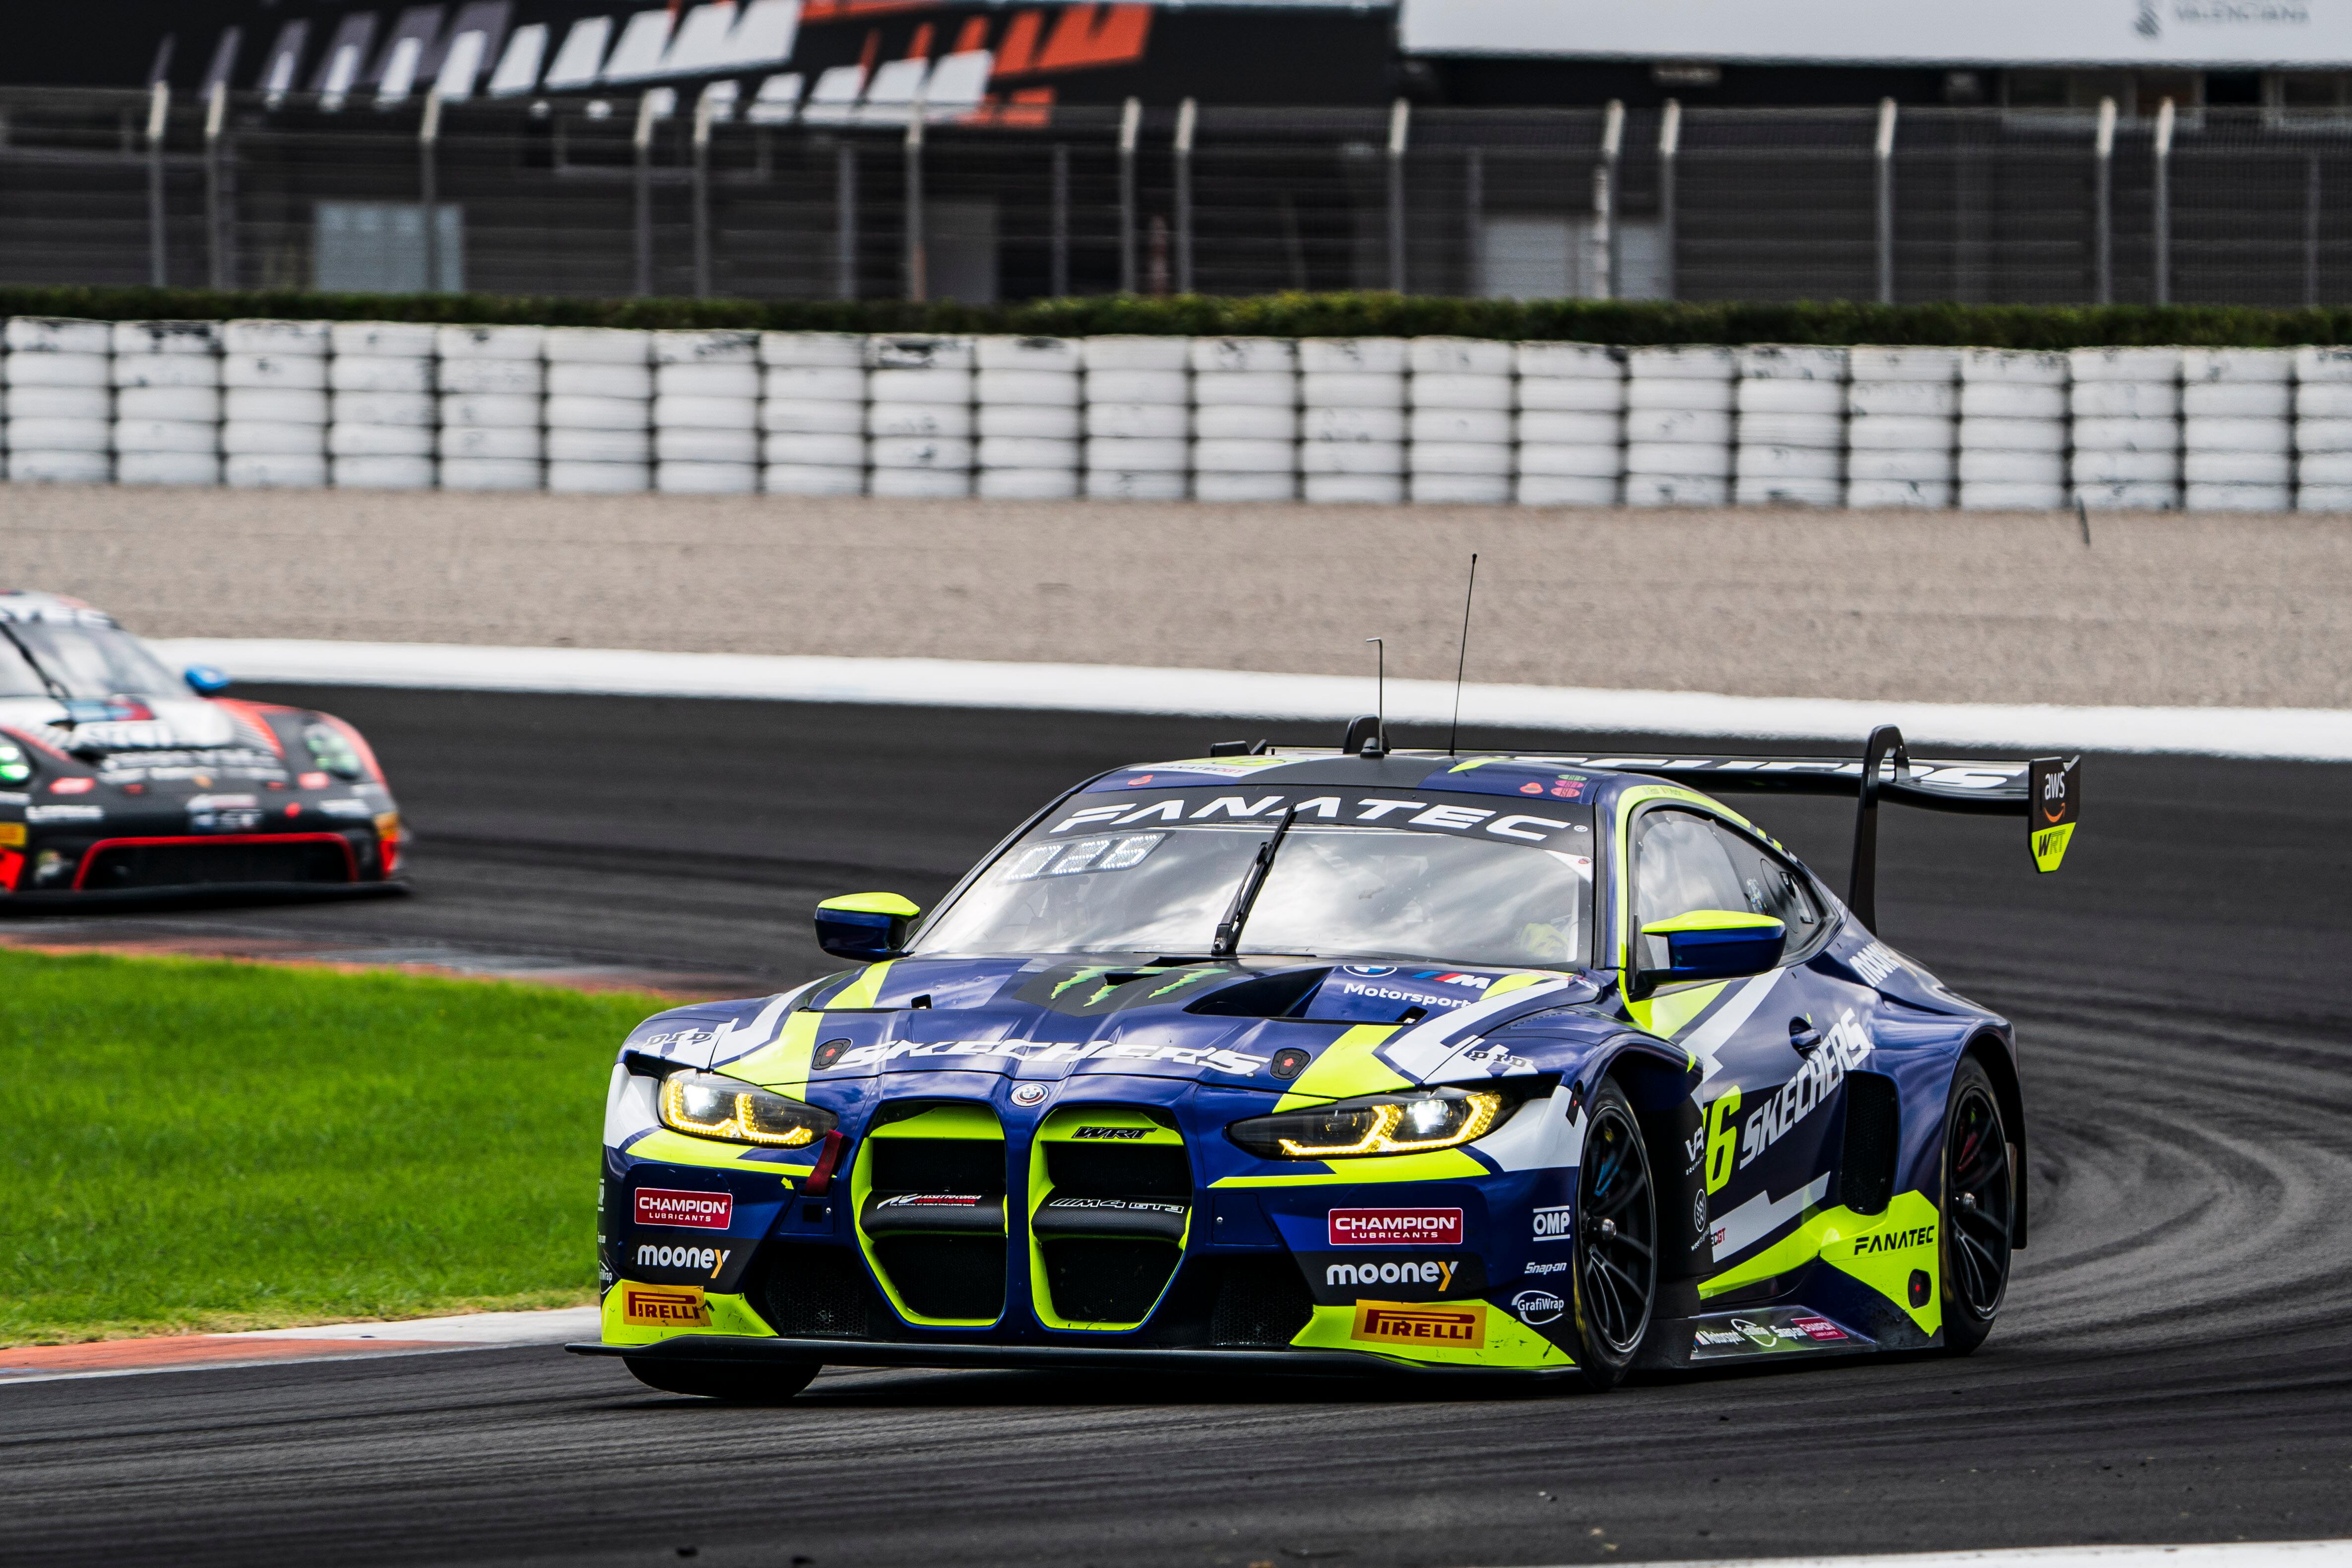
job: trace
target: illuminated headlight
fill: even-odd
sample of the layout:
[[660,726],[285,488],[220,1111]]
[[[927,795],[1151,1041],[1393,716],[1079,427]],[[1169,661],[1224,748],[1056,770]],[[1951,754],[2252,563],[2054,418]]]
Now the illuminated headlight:
[[699,1072],[677,1072],[664,1080],[659,1095],[660,1120],[671,1129],[694,1135],[777,1147],[795,1148],[809,1145],[836,1125],[835,1114],[728,1076]]
[[1465,1145],[1500,1127],[1524,1101],[1524,1093],[1503,1088],[1462,1089],[1444,1088],[1418,1093],[1370,1096],[1255,1118],[1232,1124],[1227,1134],[1236,1145],[1263,1158],[1325,1160],[1430,1152]]
[[346,779],[357,779],[363,770],[357,752],[344,735],[327,723],[314,723],[305,727],[303,740],[319,769]]
[[30,778],[33,770],[31,762],[23,749],[13,742],[0,740],[0,784],[21,784]]

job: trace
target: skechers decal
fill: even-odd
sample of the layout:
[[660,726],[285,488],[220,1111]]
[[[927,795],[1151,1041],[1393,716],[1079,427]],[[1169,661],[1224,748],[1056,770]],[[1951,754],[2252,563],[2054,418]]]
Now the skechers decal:
[[1829,1031],[1822,1047],[1806,1059],[1796,1075],[1773,1096],[1748,1117],[1742,1127],[1739,1165],[1744,1169],[1811,1113],[1830,1102],[1846,1073],[1866,1061],[1872,1043],[1850,1008]]

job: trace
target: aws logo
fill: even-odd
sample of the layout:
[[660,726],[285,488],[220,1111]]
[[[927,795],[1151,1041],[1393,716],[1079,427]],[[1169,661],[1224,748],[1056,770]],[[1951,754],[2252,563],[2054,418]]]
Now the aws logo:
[[1871,1234],[1856,1239],[1853,1250],[1856,1256],[1873,1253],[1902,1250],[1919,1246],[1932,1245],[1937,1238],[1935,1227],[1930,1225],[1901,1230]]

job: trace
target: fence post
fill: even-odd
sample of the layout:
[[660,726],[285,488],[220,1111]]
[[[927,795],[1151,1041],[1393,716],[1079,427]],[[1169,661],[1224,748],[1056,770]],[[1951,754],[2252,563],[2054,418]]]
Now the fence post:
[[1484,225],[1485,189],[1483,148],[1474,146],[1465,149],[1464,173],[1466,274],[1463,294],[1478,298],[1483,292],[1486,255]]
[[1140,100],[1132,97],[1125,99],[1118,133],[1120,290],[1129,295],[1138,292],[1136,153],[1140,118]]
[[1663,296],[1669,300],[1679,298],[1676,258],[1678,218],[1676,179],[1678,161],[1681,107],[1678,99],[1668,99],[1664,105],[1658,146],[1659,170],[1660,235],[1659,241]]
[[653,246],[651,201],[651,147],[659,89],[651,89],[642,94],[633,138],[635,157],[635,295],[648,297],[653,291]]
[[1050,294],[1058,299],[1070,295],[1069,168],[1069,149],[1066,143],[1056,143],[1053,148],[1052,169],[1050,264]]
[[2319,278],[2321,195],[2321,169],[2318,155],[2314,152],[2306,155],[2306,178],[2304,261],[2304,303],[2306,308],[2315,308],[2319,302]]
[[1406,233],[1404,162],[1409,132],[1410,105],[1402,97],[1393,99],[1387,145],[1387,203],[1388,287],[1391,292],[1403,294],[1407,288]]
[[1889,96],[1881,99],[1874,152],[1876,204],[1877,298],[1880,304],[1892,305],[1895,301],[1895,265],[1893,158],[1897,116],[1896,101]]
[[150,274],[152,286],[161,288],[168,284],[165,226],[165,190],[163,148],[167,128],[171,92],[168,83],[159,80],[152,87],[146,131],[149,184]]
[[2169,169],[2175,118],[2174,100],[2168,97],[2159,102],[2154,142],[2153,236],[2154,303],[2163,305],[2170,303],[2170,230]]
[[835,297],[845,301],[858,297],[857,263],[857,188],[856,145],[845,136],[836,143]]
[[1194,223],[1192,173],[1192,156],[1197,120],[1197,101],[1188,96],[1180,105],[1174,141],[1175,209],[1176,225],[1175,291],[1181,296],[1193,293],[1193,254]]
[[698,99],[692,131],[692,215],[696,297],[708,298],[712,292],[712,237],[710,228],[709,162],[712,128],[717,104],[708,89]]
[[209,286],[217,291],[228,287],[229,269],[224,232],[223,183],[220,153],[228,93],[225,80],[215,80],[210,92],[205,127],[205,201],[208,277]]
[[2110,96],[2100,100],[2095,143],[2095,290],[2098,305],[2113,304],[2113,152],[2117,112],[2116,100]]
[[925,107],[919,86],[910,107],[904,145],[906,196],[906,287],[909,302],[925,303],[928,294],[925,204],[922,155]]
[[437,172],[436,147],[442,105],[441,90],[436,83],[426,92],[418,134],[419,185],[422,210],[424,277],[422,293],[440,293],[440,251],[437,218]]
[[1595,170],[1593,198],[1596,232],[1594,249],[1599,261],[1598,298],[1613,299],[1617,296],[1619,244],[1617,232],[1618,188],[1624,115],[1622,100],[1610,99],[1605,109],[1600,162]]

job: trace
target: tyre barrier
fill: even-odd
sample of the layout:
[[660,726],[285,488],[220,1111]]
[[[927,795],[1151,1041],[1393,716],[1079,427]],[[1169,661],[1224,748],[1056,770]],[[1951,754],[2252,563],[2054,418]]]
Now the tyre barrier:
[[1675,507],[1744,506],[2352,511],[2352,350],[2116,348],[2058,352],[1874,346],[1619,347],[1446,338],[984,337],[272,320],[113,322],[18,317],[0,324],[0,473],[17,482],[949,497]]

